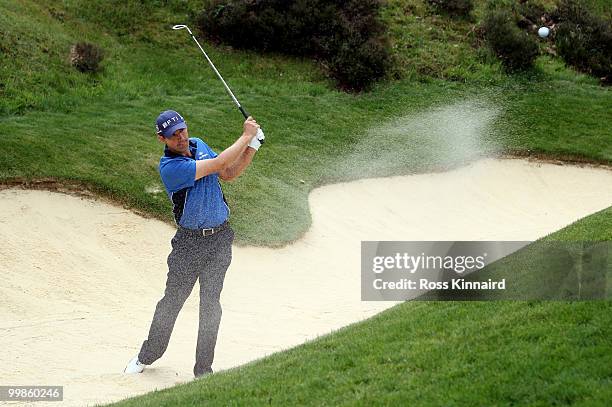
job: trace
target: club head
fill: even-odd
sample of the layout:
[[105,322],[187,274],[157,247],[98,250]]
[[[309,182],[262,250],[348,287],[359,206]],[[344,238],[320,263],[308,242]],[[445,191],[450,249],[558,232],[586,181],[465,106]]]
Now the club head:
[[188,34],[193,34],[187,25],[182,25],[182,24],[180,25],[175,25],[171,28],[174,30],[187,29],[187,31],[190,33]]

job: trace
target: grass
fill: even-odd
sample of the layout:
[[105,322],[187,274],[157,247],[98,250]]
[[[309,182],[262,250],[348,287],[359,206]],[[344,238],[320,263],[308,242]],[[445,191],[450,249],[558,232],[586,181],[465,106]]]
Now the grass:
[[229,406],[296,405],[409,405],[429,406],[450,405],[528,405],[540,406],[561,405],[605,406],[611,395],[610,386],[611,347],[607,341],[612,323],[610,303],[451,303],[435,303],[412,302],[383,312],[365,323],[345,328],[331,335],[253,363],[200,380],[113,404],[119,406],[225,405]]
[[[612,156],[612,147],[609,130],[603,129],[602,124],[612,122],[612,111],[610,107],[612,96],[609,89],[600,87],[588,77],[567,78],[567,69],[558,62],[542,56],[537,64],[544,74],[554,79],[521,86],[507,97],[504,112],[498,123],[500,129],[499,134],[505,139],[504,143],[509,149],[527,150],[552,156],[585,158],[586,160],[609,163]],[[587,105],[589,108],[579,109],[577,107]]]
[[[535,242],[487,266],[483,269],[465,277],[466,281],[486,282],[490,279],[494,281],[506,280],[507,285],[504,291],[439,290],[427,292],[419,300],[440,300],[444,299],[475,300],[612,300],[612,264],[608,260],[612,252],[612,236],[610,232],[612,224],[612,208],[608,208],[582,219],[567,227]],[[448,278],[458,278],[454,273],[447,273]]]
[[[239,243],[279,246],[298,238],[311,225],[306,196],[314,187],[330,182],[396,174],[407,174],[455,166],[480,156],[507,151],[612,163],[610,90],[548,56],[540,57],[533,72],[507,77],[486,50],[473,47],[473,27],[487,4],[478,0],[473,20],[453,20],[433,14],[420,0],[389,0],[382,17],[390,24],[396,66],[393,78],[379,84],[369,93],[353,95],[335,91],[314,62],[275,55],[261,55],[205,44],[207,50],[241,101],[264,124],[268,141],[247,173],[236,182],[224,185],[232,210],[232,221]],[[185,22],[198,7],[198,1],[155,0],[102,3],[82,0],[56,1],[10,0],[0,3],[0,131],[0,183],[51,179],[87,188],[147,214],[171,221],[170,204],[164,193],[147,192],[162,188],[156,168],[162,148],[154,139],[153,120],[162,109],[175,108],[187,118],[192,135],[202,137],[218,151],[229,145],[240,132],[241,118],[187,35],[169,30],[170,24]],[[611,397],[610,301],[592,302],[405,303],[371,319],[286,352],[208,378],[125,402],[121,405],[190,405],[204,401],[217,405],[307,404],[529,405],[604,405]],[[554,238],[571,240],[612,239],[612,207],[556,233]],[[70,45],[85,40],[101,45],[107,52],[100,74],[81,74],[70,67],[66,60]],[[605,1],[593,1],[603,14],[610,13]]]
[[[447,133],[427,134],[419,125],[397,135],[379,125],[399,118],[411,117],[468,99],[487,111],[492,105],[499,111],[481,140],[494,147],[480,151],[529,151],[558,156],[574,155],[606,163],[612,162],[607,123],[612,119],[609,91],[583,75],[575,74],[557,61],[542,57],[534,73],[507,78],[497,67],[463,55],[449,61],[433,56],[442,65],[475,73],[458,81],[443,73],[427,75],[427,69],[405,74],[404,79],[381,83],[370,93],[351,95],[336,91],[313,63],[275,55],[265,56],[206,45],[213,59],[245,106],[264,124],[269,140],[245,175],[236,182],[225,186],[239,243],[279,246],[299,238],[310,226],[306,195],[312,188],[326,183],[358,178],[420,172],[443,167],[451,167],[474,158],[464,149],[456,153],[446,141],[456,128],[449,126]],[[3,64],[7,78],[0,104],[4,155],[0,156],[0,182],[46,178],[76,182],[130,207],[171,222],[169,202],[164,193],[148,193],[162,187],[155,167],[162,149],[153,136],[153,121],[161,109],[174,108],[186,116],[193,136],[201,136],[218,151],[229,145],[240,132],[240,116],[188,36],[167,29],[171,23],[188,16],[195,6],[185,10],[170,2],[177,17],[164,16],[152,1],[143,6],[152,13],[145,21],[141,12],[129,29],[125,18],[137,12],[132,1],[110,9],[84,8],[80,2],[9,2],[4,5],[0,25],[9,34],[11,64]],[[78,73],[65,60],[71,42],[84,39],[98,43],[107,51],[103,72],[92,75]],[[457,31],[443,38],[423,36],[423,52],[430,48],[446,54],[440,43],[474,52]],[[424,19],[446,24],[448,19],[423,12]],[[388,19],[402,3],[395,1],[386,10]],[[405,53],[405,58],[426,63],[420,54]],[[408,31],[421,32],[420,23],[408,24]],[[453,30],[468,30],[468,22],[459,22]],[[34,32],[23,27],[34,18]],[[401,20],[391,25],[395,31],[407,21]],[[588,104],[589,109],[575,109]]]
[[[112,404],[117,407],[140,406],[209,405],[411,405],[428,406],[451,405],[522,405],[545,406],[556,405],[605,406],[612,395],[612,345],[609,340],[612,330],[612,301],[577,301],[419,302],[400,304],[363,322],[352,325],[287,351],[195,381]],[[544,241],[610,240],[611,209],[607,208],[548,236]],[[507,260],[496,272],[516,276],[517,264]]]

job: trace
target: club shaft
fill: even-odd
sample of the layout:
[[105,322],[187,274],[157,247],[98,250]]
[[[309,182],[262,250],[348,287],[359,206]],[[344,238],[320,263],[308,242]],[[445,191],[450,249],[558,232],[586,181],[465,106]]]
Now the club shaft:
[[191,36],[203,54],[217,76],[223,84],[226,90],[238,108],[246,119],[250,115],[241,105],[225,81],[219,72],[198,41],[192,33]]

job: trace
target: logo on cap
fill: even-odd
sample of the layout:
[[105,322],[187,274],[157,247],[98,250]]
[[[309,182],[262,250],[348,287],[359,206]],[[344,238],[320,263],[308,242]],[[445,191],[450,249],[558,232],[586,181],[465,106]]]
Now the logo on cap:
[[172,110],[168,110],[161,113],[158,117],[156,123],[156,130],[157,134],[160,134],[165,137],[171,137],[176,130],[188,128],[186,124],[183,117],[177,112]]

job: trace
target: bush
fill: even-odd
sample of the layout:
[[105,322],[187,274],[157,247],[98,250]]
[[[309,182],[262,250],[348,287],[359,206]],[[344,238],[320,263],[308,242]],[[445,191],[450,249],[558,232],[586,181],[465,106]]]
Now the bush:
[[83,42],[75,43],[71,48],[69,58],[71,64],[81,72],[98,72],[100,69],[100,63],[104,56],[103,49],[94,44]]
[[534,26],[538,28],[543,23],[542,19],[546,17],[546,8],[538,1],[528,0],[524,0],[514,6],[515,11],[519,18],[518,26],[523,29],[532,29]]
[[486,42],[495,54],[501,61],[507,71],[511,72],[522,71],[532,68],[539,53],[539,49],[534,37],[522,31],[517,27],[516,22],[512,14],[505,10],[490,11],[485,18],[483,29]]
[[445,12],[453,16],[465,17],[469,16],[474,7],[473,0],[427,0],[427,2],[433,6],[437,10],[441,12]]
[[366,42],[361,44],[352,44],[348,42],[343,43],[330,60],[328,68],[332,77],[336,79],[340,87],[349,90],[360,90],[367,89],[373,81],[384,76],[388,67],[388,54],[384,44],[376,39],[371,39]]
[[612,84],[612,24],[610,20],[604,20],[588,10],[582,2],[573,0],[562,0],[552,17],[558,22],[555,37],[555,41],[558,54],[563,58],[566,63],[581,71],[597,77],[605,84]]
[[379,21],[380,0],[271,0],[263,1],[241,0],[214,0],[198,15],[196,24],[208,38],[240,48],[312,57],[321,61],[330,76],[334,78],[341,88],[358,91],[366,89],[375,81],[383,77],[390,66],[390,55],[385,26]]

